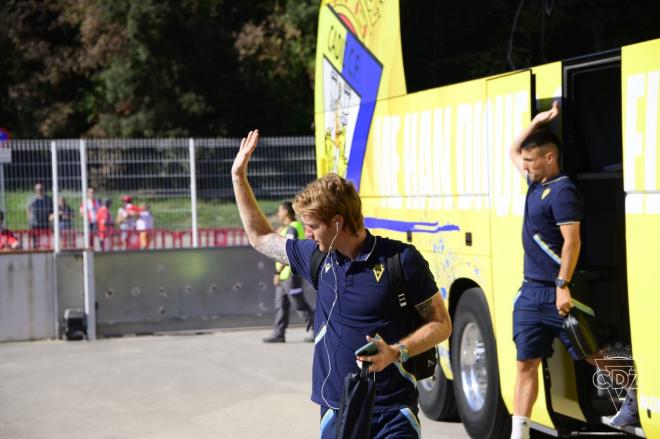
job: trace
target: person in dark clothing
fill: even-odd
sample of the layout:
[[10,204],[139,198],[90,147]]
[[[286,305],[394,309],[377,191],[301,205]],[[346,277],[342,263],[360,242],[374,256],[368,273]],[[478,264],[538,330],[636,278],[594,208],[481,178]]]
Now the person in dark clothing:
[[[307,325],[312,320],[313,310],[305,299],[303,291],[303,279],[298,275],[292,274],[290,266],[276,261],[273,282],[276,288],[275,295],[275,321],[272,335],[262,340],[267,343],[285,342],[285,333],[289,323],[290,300],[294,302],[297,312]],[[304,229],[302,224],[296,220],[295,213],[291,202],[283,202],[278,209],[278,218],[282,226],[279,233],[289,239],[304,239]],[[304,341],[309,342],[314,342],[313,334],[305,336]]]
[[34,187],[34,194],[27,203],[27,213],[28,221],[31,231],[33,248],[41,248],[41,237],[50,233],[50,218],[53,211],[53,204],[52,200],[45,192],[41,183],[36,183]]
[[[553,355],[553,339],[559,338],[574,359],[580,359],[563,327],[564,319],[574,305],[571,293],[573,275],[577,264],[581,246],[580,227],[584,212],[584,204],[581,196],[568,176],[561,173],[559,165],[559,139],[554,133],[542,127],[559,116],[558,102],[554,102],[551,109],[537,114],[528,127],[519,134],[512,144],[509,152],[513,163],[526,179],[528,184],[523,221],[524,275],[523,283],[515,298],[513,308],[513,337],[517,353],[517,372],[514,393],[511,439],[528,439],[530,435],[530,415],[538,393],[538,369],[542,359]],[[630,390],[626,402],[613,421],[613,425],[626,425],[638,422],[634,390]],[[599,351],[585,360],[594,366],[602,355]]]

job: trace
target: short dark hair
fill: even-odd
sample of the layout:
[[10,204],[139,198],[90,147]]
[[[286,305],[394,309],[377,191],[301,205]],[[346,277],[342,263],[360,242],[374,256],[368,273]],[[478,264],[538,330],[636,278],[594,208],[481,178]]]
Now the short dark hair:
[[0,210],[0,221],[3,221],[4,219],[4,211]]
[[291,220],[295,219],[295,213],[292,202],[287,201],[280,203],[280,207],[281,207],[287,211],[287,215]]
[[529,150],[549,145],[553,145],[559,154],[561,147],[561,143],[559,138],[556,134],[549,130],[545,129],[540,129],[532,132],[523,142],[521,148]]

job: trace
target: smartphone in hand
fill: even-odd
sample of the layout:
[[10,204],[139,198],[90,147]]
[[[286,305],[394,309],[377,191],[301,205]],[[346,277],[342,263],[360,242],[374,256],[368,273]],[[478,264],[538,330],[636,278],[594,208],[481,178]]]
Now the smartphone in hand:
[[379,350],[378,346],[373,342],[369,342],[355,351],[356,358],[358,356],[369,356],[377,354]]

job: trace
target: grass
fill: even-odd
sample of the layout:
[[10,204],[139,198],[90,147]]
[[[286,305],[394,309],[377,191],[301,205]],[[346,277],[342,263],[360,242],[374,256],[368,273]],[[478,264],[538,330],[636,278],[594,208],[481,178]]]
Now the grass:
[[[133,201],[138,204],[145,202],[150,206],[150,210],[154,218],[155,227],[173,230],[191,229],[192,220],[191,203],[190,197],[173,197],[163,198],[156,196],[145,196],[143,197],[135,197]],[[198,228],[209,228],[242,227],[237,207],[234,203],[215,201],[197,200],[197,212]],[[28,191],[15,192],[5,193],[5,224],[9,229],[20,230],[29,228],[26,213],[27,203],[33,193]],[[74,211],[74,223],[76,228],[82,228],[82,220],[79,211],[81,197],[79,193],[65,192],[61,194]],[[280,201],[259,200],[258,204],[269,219],[273,221]],[[112,198],[112,209],[113,217],[121,203],[122,193],[100,193],[101,198]]]

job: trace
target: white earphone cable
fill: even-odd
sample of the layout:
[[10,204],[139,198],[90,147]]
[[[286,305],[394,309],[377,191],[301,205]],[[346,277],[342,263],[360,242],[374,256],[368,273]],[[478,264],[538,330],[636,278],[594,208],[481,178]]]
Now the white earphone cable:
[[[329,323],[333,311],[338,299],[338,284],[334,264],[336,261],[336,255],[334,263],[332,259],[332,255],[334,251],[332,247],[338,235],[339,229],[339,222],[336,222],[336,226],[337,231],[330,244],[328,252],[321,267],[327,264],[328,259],[330,259],[330,265],[333,273],[334,281],[334,286],[333,290],[335,294],[334,299],[324,325],[327,333]],[[338,408],[330,404],[325,397],[324,392],[324,387],[330,376],[332,371],[332,366],[325,334],[323,337],[323,342],[325,350],[328,367],[328,372],[322,384],[321,391],[321,397],[327,406],[331,409],[338,410]],[[324,270],[322,268],[321,273],[320,282],[322,279]]]

